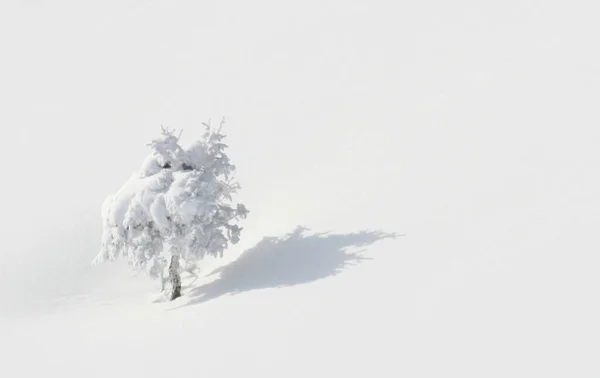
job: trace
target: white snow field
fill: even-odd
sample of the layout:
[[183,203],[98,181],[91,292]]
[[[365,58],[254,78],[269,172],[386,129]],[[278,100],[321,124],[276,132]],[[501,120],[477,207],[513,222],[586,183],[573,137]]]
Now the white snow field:
[[[458,377],[600,377],[600,238],[600,147],[600,73],[598,3],[591,1],[338,1],[247,1],[107,0],[100,2],[33,0],[0,4],[0,86],[2,137],[2,247],[0,251],[0,377]],[[139,169],[160,126],[184,130],[182,138],[190,141],[202,132],[202,121],[226,119],[227,148],[242,188],[236,199],[250,210],[239,243],[227,250],[223,258],[203,261],[199,278],[185,277],[183,296],[172,302],[161,301],[158,283],[133,273],[123,262],[91,266],[101,244],[101,203]]]

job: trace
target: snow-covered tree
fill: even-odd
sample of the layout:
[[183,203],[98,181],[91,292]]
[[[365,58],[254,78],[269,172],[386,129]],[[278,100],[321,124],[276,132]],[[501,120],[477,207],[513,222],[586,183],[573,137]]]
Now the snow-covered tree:
[[181,133],[177,136],[171,131],[162,127],[162,135],[148,144],[152,151],[142,164],[140,171],[135,174],[113,195],[107,197],[102,206],[103,234],[101,244],[101,250],[93,262],[98,263],[124,257],[136,270],[144,270],[153,278],[160,278],[164,286],[166,274],[171,285],[170,300],[181,296],[181,270],[208,255],[221,257],[230,242],[234,244],[239,241],[242,228],[236,223],[246,218],[248,211],[242,204],[232,205],[232,196],[239,188],[239,184],[233,180],[234,167],[225,153],[227,145],[223,143],[224,136],[221,132],[223,121],[216,131],[207,123],[202,138],[184,149],[180,144]]

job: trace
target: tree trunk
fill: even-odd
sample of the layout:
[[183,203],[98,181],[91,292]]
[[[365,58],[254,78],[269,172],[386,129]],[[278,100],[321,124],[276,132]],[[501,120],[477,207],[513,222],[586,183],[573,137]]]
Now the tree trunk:
[[171,284],[171,294],[170,299],[171,301],[181,296],[181,278],[179,272],[179,256],[173,254],[169,267],[169,277]]

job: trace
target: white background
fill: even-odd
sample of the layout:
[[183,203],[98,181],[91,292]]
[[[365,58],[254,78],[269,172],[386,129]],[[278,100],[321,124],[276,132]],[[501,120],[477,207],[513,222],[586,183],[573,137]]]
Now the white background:
[[[169,343],[182,345],[176,372],[218,375],[339,376],[346,374],[426,377],[587,377],[599,374],[598,237],[600,214],[598,166],[600,162],[598,6],[594,1],[422,1],[418,2],[344,1],[43,1],[4,1],[0,6],[0,88],[2,235],[0,267],[5,333],[8,376],[29,376],[27,368],[74,377],[132,372],[133,376],[164,376],[160,369],[169,369]],[[142,164],[148,142],[165,126],[184,130],[183,139],[200,135],[202,121],[225,119],[230,153],[243,188],[239,198],[251,210],[240,244],[225,258],[228,262],[266,236],[281,236],[302,224],[314,231],[353,232],[366,229],[400,233],[404,236],[375,244],[364,252],[373,259],[333,278],[291,288],[254,291],[172,311],[151,302],[146,286],[112,267],[90,267],[100,241],[100,204]],[[87,298],[87,305],[51,312],[49,305],[57,298]],[[97,304],[88,293],[102,289],[109,305]]]

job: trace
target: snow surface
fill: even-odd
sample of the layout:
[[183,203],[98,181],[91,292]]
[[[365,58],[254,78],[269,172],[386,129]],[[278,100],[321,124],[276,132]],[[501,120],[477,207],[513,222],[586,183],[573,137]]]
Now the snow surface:
[[[94,4],[70,1],[3,3],[0,7],[0,38],[4,51],[1,72],[4,133],[3,240],[0,274],[3,300],[0,310],[0,376],[13,377],[231,377],[591,377],[600,375],[599,241],[596,233],[600,224],[599,69],[597,3],[589,1],[419,2],[278,2],[113,1]],[[185,277],[184,296],[173,303],[161,301],[156,284],[118,264],[91,267],[101,236],[100,212],[104,197],[123,184],[138,167],[161,124],[198,136],[205,118],[226,116],[229,151],[242,187],[239,198],[250,210],[241,241],[220,259],[205,260],[199,278]]]

